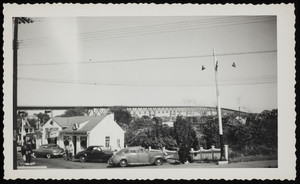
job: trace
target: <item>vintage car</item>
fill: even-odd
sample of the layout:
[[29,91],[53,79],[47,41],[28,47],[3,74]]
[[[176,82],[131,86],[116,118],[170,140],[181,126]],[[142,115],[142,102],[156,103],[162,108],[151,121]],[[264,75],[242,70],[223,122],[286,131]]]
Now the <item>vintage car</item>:
[[78,152],[74,157],[74,159],[78,159],[82,162],[91,161],[100,161],[107,162],[109,158],[113,155],[113,151],[109,150],[105,150],[103,146],[90,146],[83,151]]
[[119,151],[109,159],[108,164],[111,166],[118,166],[125,167],[129,165],[148,165],[152,164],[155,165],[161,165],[163,164],[164,154],[162,151],[156,152],[158,151],[153,152],[149,152],[149,151],[142,147],[129,147],[122,149]]
[[59,157],[64,155],[64,149],[63,149],[56,144],[43,144],[45,145],[41,145],[38,149],[32,150],[34,156],[37,157],[45,157],[49,159],[49,158],[54,157]]

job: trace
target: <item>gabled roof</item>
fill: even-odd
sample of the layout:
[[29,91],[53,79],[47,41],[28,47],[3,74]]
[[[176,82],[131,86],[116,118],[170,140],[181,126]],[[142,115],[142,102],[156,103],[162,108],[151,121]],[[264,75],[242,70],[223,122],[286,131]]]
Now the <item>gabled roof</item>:
[[[62,127],[68,127],[62,131],[64,132],[75,131],[85,132],[90,131],[100,123],[107,115],[102,115],[104,116],[83,116],[65,117],[54,117],[53,120],[54,121]],[[73,130],[73,125],[78,123],[79,127],[81,123],[84,126],[77,130]],[[86,122],[88,123],[85,123]]]

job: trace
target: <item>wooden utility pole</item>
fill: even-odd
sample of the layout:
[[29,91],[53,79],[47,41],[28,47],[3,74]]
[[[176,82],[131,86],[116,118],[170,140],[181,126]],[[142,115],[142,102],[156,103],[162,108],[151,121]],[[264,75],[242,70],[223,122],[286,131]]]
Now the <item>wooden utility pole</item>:
[[13,113],[14,111],[13,120],[13,169],[17,169],[17,117],[15,113],[17,113],[17,63],[18,45],[18,26],[19,18],[15,17],[14,20],[14,29],[13,48]]
[[15,17],[13,18],[14,28],[13,47],[13,169],[17,169],[17,131],[17,93],[17,67],[18,61],[17,63],[18,55],[18,25],[22,23],[24,24],[26,23],[30,23],[34,22],[29,18],[23,17]]

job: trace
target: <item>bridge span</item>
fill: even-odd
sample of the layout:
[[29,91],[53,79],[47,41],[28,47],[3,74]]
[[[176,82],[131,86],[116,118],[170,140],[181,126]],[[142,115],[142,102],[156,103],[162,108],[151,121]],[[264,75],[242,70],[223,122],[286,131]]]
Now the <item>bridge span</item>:
[[[152,117],[156,116],[159,117],[176,117],[177,115],[188,116],[196,116],[217,115],[217,107],[197,106],[18,106],[17,109],[18,111],[35,110],[39,110],[51,113],[52,115],[53,110],[66,110],[76,108],[83,108],[86,116],[92,116],[103,115],[107,113],[112,109],[117,107],[119,108],[126,109],[132,116],[139,117],[146,115]],[[245,114],[245,112],[238,112],[240,111],[225,108],[221,108],[222,115],[230,113],[236,113]]]

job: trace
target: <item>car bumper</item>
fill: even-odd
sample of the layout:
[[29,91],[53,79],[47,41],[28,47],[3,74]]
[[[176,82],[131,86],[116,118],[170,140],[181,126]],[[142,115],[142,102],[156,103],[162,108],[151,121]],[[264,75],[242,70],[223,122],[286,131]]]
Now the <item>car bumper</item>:
[[109,166],[114,166],[115,165],[111,159],[109,159],[108,162]]
[[61,152],[57,153],[53,153],[54,156],[63,156],[64,154],[64,152]]

